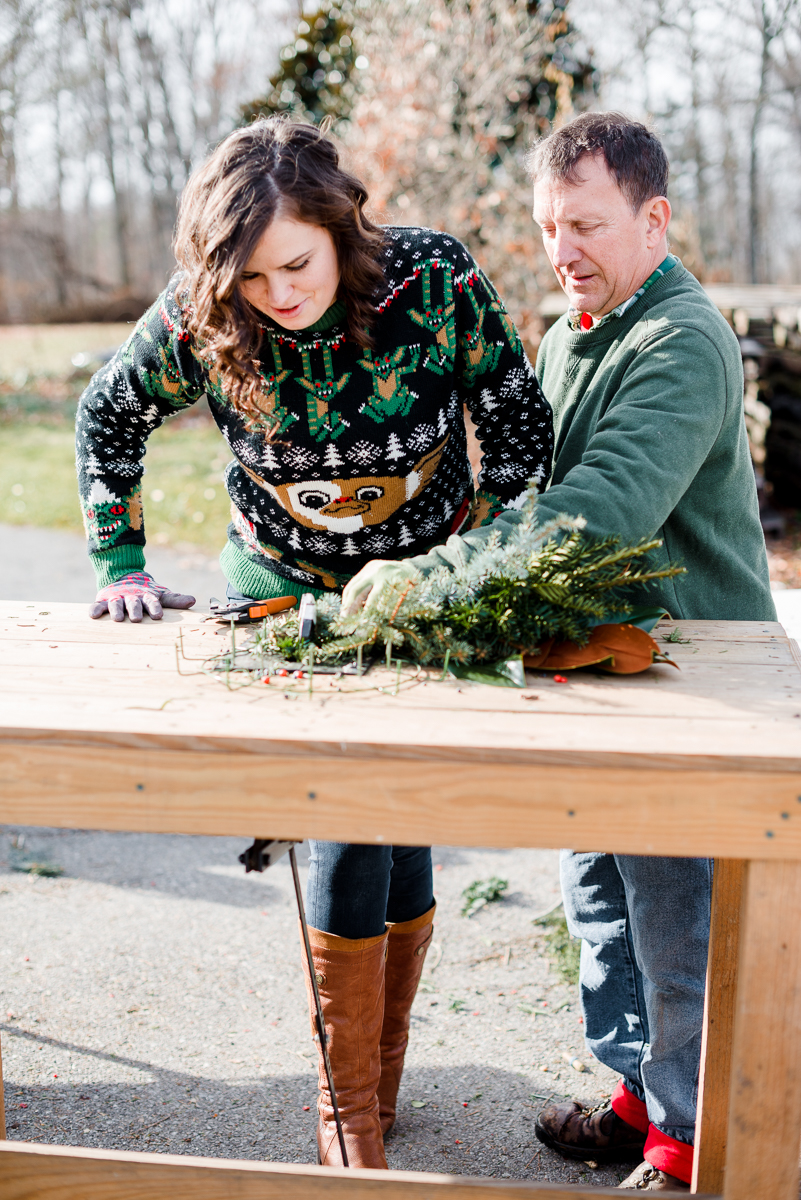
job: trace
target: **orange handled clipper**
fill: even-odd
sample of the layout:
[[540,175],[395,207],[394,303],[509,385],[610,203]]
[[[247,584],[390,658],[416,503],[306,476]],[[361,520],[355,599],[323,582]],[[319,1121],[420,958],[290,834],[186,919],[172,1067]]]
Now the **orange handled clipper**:
[[296,596],[287,595],[257,602],[250,600],[222,604],[214,598],[210,601],[210,616],[205,620],[214,620],[227,624],[247,624],[292,608],[296,606],[298,602]]
[[263,601],[248,608],[248,615],[251,620],[259,619],[267,616],[274,615],[280,612],[291,609],[297,605],[297,598],[291,595],[287,595]]

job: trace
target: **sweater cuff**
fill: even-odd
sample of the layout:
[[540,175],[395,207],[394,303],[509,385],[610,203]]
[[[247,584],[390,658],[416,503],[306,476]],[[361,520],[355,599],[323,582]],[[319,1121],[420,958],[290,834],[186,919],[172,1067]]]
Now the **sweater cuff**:
[[288,580],[252,561],[229,539],[220,556],[220,567],[227,579],[242,595],[255,600],[265,600],[288,595],[301,599],[303,595],[310,593],[317,599],[325,595],[337,594]]
[[145,550],[143,545],[130,544],[123,545],[94,553],[90,557],[97,579],[97,586],[99,590],[117,581],[133,571],[143,571],[145,567]]

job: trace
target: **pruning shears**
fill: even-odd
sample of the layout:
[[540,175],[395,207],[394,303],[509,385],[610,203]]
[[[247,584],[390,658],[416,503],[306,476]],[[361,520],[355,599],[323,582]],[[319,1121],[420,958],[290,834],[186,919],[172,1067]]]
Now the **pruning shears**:
[[291,594],[262,601],[245,600],[240,602],[232,601],[223,604],[213,596],[210,601],[210,615],[204,619],[226,624],[246,625],[295,607],[298,599]]

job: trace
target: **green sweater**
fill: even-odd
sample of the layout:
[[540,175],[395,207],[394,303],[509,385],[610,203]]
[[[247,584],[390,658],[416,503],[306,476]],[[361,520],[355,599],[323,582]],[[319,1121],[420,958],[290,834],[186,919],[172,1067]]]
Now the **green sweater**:
[[[636,601],[664,605],[674,617],[688,619],[776,620],[744,420],[742,365],[736,337],[693,276],[679,263],[660,278],[621,316],[587,331],[572,331],[565,316],[546,333],[538,355],[537,374],[554,413],[556,451],[551,485],[537,506],[543,522],[562,513],[585,516],[589,536],[619,535],[626,544],[657,536],[664,544],[651,556],[656,565],[685,565],[688,574],[661,582],[636,596]],[[508,530],[521,516],[508,510],[490,524],[411,560],[422,571],[466,561],[493,529]]]

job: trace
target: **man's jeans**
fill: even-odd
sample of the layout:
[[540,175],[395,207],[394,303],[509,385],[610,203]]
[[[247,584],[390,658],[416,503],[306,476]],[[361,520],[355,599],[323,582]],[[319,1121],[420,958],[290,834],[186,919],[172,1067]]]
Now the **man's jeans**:
[[706,859],[648,857],[562,851],[561,878],[569,931],[582,939],[580,985],[586,1042],[598,1060],[622,1075],[629,1090],[646,1103],[649,1121],[669,1137],[693,1145],[702,1029],[711,901],[712,863]]
[[384,933],[387,922],[403,922],[415,919],[429,910],[434,905],[431,851],[429,847],[383,846],[310,841],[310,866],[307,887],[307,913],[309,924],[315,928],[344,938],[355,939],[374,937]]

